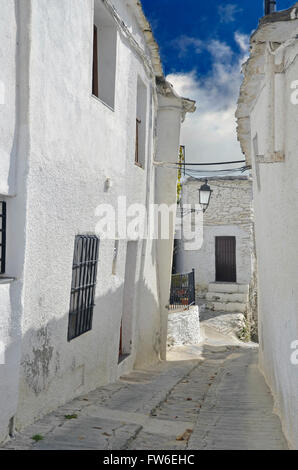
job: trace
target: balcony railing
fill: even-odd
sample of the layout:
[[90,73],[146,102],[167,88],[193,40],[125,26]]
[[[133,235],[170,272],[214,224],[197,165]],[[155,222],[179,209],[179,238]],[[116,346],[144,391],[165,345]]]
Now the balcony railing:
[[188,307],[195,304],[195,271],[193,268],[192,272],[183,274],[176,274],[172,275],[171,289],[169,309],[176,309],[182,307]]

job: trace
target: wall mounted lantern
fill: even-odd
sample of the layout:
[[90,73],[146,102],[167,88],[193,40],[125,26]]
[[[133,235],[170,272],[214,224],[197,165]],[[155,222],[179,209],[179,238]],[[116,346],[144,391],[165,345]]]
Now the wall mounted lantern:
[[[204,214],[208,208],[213,190],[212,191],[210,187],[208,184],[208,180],[206,179],[204,184],[200,187],[199,192],[199,203],[201,207]],[[191,209],[187,211],[184,212],[181,204],[181,217],[183,217],[191,213],[199,212],[198,211],[197,209]]]
[[208,184],[208,180],[206,179],[205,183],[200,187],[199,192],[199,201],[203,209],[204,214],[208,208],[210,201],[212,193],[213,192]]

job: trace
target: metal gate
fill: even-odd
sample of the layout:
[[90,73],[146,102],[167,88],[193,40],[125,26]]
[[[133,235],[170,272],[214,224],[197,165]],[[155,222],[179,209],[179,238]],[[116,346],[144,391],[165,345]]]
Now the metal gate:
[[216,237],[216,282],[236,282],[236,237]]
[[195,271],[193,268],[192,272],[184,274],[176,274],[172,275],[171,291],[170,296],[170,301],[169,308],[172,309],[178,308],[182,306],[190,306],[195,304]]

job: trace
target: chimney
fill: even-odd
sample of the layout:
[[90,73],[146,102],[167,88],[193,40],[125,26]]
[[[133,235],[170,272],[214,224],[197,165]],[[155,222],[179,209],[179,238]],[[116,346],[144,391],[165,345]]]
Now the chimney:
[[266,16],[276,11],[276,0],[265,0],[265,16]]

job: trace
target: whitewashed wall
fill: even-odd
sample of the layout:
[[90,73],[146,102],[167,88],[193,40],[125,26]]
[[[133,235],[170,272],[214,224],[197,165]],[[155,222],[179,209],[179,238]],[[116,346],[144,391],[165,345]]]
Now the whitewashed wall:
[[[179,253],[177,259],[178,272],[189,272],[195,267],[196,283],[197,288],[203,290],[207,288],[209,283],[215,282],[215,240],[217,236],[236,236],[236,253],[237,283],[250,284],[252,273],[253,235],[252,206],[252,182],[246,177],[225,177],[223,178],[209,178],[209,185],[213,191],[208,210],[204,213],[203,226],[203,243],[201,249],[185,249],[186,243],[179,241]],[[182,204],[191,204],[193,208],[199,201],[199,188],[205,182],[189,178],[183,185],[182,192]],[[193,225],[192,230],[196,230]]]
[[[17,57],[17,69],[12,59],[5,79],[12,85],[21,76],[19,99],[19,125],[15,125],[16,111],[13,105],[7,110],[9,134],[5,142],[6,162],[0,178],[1,192],[8,193],[8,170],[13,163],[12,134],[18,135],[16,197],[8,201],[9,233],[7,275],[18,278],[9,287],[0,285],[0,299],[8,317],[15,322],[16,331],[21,332],[14,350],[17,356],[12,367],[5,372],[11,375],[4,388],[0,382],[0,441],[7,435],[11,417],[18,429],[73,397],[115,380],[135,366],[157,361],[166,345],[164,307],[170,281],[171,257],[158,264],[159,241],[144,240],[137,241],[137,256],[132,317],[132,354],[118,366],[120,324],[123,308],[127,240],[120,240],[116,273],[112,274],[114,240],[100,240],[98,277],[92,330],[68,343],[67,336],[74,242],[75,234],[94,233],[97,220],[95,210],[99,204],[108,203],[116,205],[117,197],[126,195],[128,203],[176,202],[176,174],[168,171],[161,180],[152,163],[156,152],[156,159],[167,161],[178,153],[181,118],[184,111],[182,99],[174,96],[166,98],[170,120],[163,123],[163,131],[159,132],[158,107],[162,108],[162,97],[158,98],[155,78],[144,64],[152,61],[143,33],[136,19],[136,2],[130,1],[128,5],[121,0],[113,0],[113,5],[128,27],[126,34],[118,27],[115,99],[115,108],[111,109],[91,94],[92,72],[93,0],[50,0],[29,0],[25,2],[7,2],[0,23],[9,23],[12,32],[10,36],[0,26],[0,39],[7,48],[10,56]],[[147,87],[146,165],[142,169],[135,165],[135,125],[138,76]],[[22,44],[17,49],[14,35],[18,28]],[[1,398],[13,394],[10,408]],[[160,274],[166,276],[164,285],[157,282]],[[172,248],[172,237],[166,244],[168,253]],[[112,186],[107,192],[105,183],[108,177]]]
[[0,199],[7,202],[7,223],[6,266],[6,275],[0,277],[0,341],[4,350],[5,365],[0,365],[0,441],[4,440],[8,433],[13,431],[19,392],[19,368],[21,353],[21,325],[23,309],[23,281],[25,245],[26,184],[28,141],[28,124],[27,120],[28,112],[28,12],[23,3],[11,0],[1,4],[0,33],[0,84],[2,91],[0,110]]
[[[298,42],[295,38],[298,32],[297,9],[276,14],[274,24],[270,16],[264,20],[252,39],[252,50],[250,59],[246,67],[238,108],[239,139],[246,150],[246,158],[252,161],[254,178],[254,199],[259,288],[260,365],[275,398],[275,408],[281,418],[285,433],[293,448],[298,449],[298,366],[291,363],[291,343],[298,339],[298,305],[297,282],[298,274],[297,251],[298,213],[298,152],[298,107],[291,102],[291,83],[298,78]],[[278,133],[273,122],[279,122]],[[271,88],[274,81],[279,85]]]

